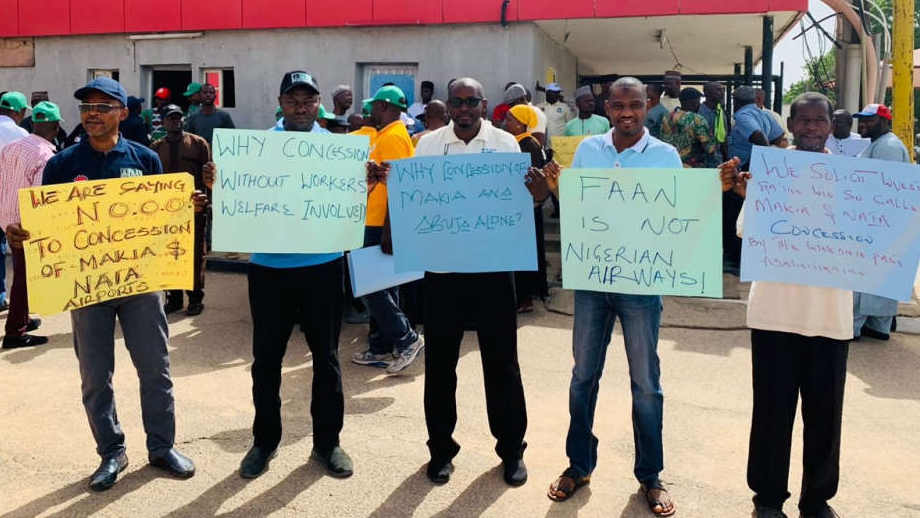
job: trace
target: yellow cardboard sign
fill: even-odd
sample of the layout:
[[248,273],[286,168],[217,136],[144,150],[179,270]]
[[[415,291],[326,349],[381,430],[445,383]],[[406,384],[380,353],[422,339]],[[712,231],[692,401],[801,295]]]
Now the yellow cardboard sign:
[[551,138],[553,153],[553,159],[564,167],[570,167],[576,150],[581,141],[584,140],[585,136],[553,136]]
[[30,239],[24,243],[29,304],[32,312],[48,315],[76,309],[120,297],[168,289],[193,289],[194,209],[191,199],[194,188],[194,178],[186,172],[42,186],[18,190],[22,227],[30,233]]

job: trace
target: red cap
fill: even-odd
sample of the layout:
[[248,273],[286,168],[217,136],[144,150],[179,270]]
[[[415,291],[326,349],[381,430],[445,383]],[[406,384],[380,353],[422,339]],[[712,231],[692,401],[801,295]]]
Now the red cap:
[[155,98],[163,99],[167,100],[171,98],[171,93],[169,89],[164,87],[157,89],[154,95]]
[[877,115],[890,121],[892,120],[891,110],[886,106],[882,104],[869,104],[860,112],[853,114],[853,118],[869,117]]

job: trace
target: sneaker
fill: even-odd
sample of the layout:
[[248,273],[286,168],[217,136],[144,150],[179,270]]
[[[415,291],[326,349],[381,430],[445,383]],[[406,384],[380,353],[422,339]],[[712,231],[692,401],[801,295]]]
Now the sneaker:
[[49,339],[47,337],[37,336],[28,334],[24,334],[20,336],[12,336],[8,335],[3,338],[2,345],[2,349],[12,349],[42,345],[47,343]]
[[26,332],[33,331],[37,329],[41,326],[42,322],[43,321],[39,318],[30,318],[26,327]]
[[387,367],[393,360],[393,356],[391,353],[379,354],[374,354],[369,349],[361,352],[355,353],[352,357],[352,362],[362,365],[377,367]]
[[340,446],[335,446],[330,452],[323,452],[317,449],[313,449],[313,456],[323,463],[328,474],[337,478],[345,478],[350,477],[353,473],[353,464],[351,459]]
[[398,354],[393,362],[386,368],[386,372],[391,374],[399,372],[408,367],[418,356],[424,347],[424,339],[420,334],[416,341],[411,344]]

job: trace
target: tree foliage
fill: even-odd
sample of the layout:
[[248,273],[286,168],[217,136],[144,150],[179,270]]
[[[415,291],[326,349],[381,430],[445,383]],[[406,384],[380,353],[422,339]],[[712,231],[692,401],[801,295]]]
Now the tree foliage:
[[799,95],[807,91],[814,91],[819,92],[827,96],[832,102],[836,102],[835,88],[836,68],[836,54],[833,49],[822,56],[808,60],[805,66],[807,72],[805,78],[790,85],[784,96],[784,104],[789,104]]

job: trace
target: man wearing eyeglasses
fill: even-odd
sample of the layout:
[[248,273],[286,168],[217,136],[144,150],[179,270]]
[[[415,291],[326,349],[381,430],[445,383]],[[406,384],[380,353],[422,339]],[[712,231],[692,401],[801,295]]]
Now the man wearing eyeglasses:
[[[453,467],[452,460],[461,448],[452,436],[456,423],[456,369],[465,323],[472,321],[477,331],[482,359],[490,430],[497,441],[495,450],[503,462],[505,482],[513,486],[525,484],[528,473],[522,458],[527,420],[524,394],[517,355],[516,302],[512,274],[508,272],[468,273],[425,273],[425,309],[424,322],[426,341],[424,405],[429,438],[428,443],[431,459],[425,472],[434,483],[448,483]],[[494,127],[482,117],[488,109],[482,86],[476,79],[463,78],[450,83],[448,103],[451,121],[449,125],[431,132],[420,140],[416,149],[416,156],[427,156],[498,152],[520,152],[519,146],[511,134]]]
[[[165,469],[178,478],[190,478],[195,472],[194,463],[175,449],[175,406],[169,368],[168,327],[158,291],[122,297],[71,311],[74,345],[81,375],[83,402],[102,463],[90,479],[90,487],[97,492],[114,486],[119,473],[127,466],[125,439],[116,413],[112,380],[114,369],[114,336],[116,315],[120,322],[125,342],[140,381],[142,416],[147,438],[148,457],[151,465]],[[76,145],[66,149],[50,159],[43,172],[42,184],[47,185],[92,180],[131,177],[162,173],[161,161],[149,148],[119,136],[119,123],[127,117],[127,94],[118,82],[104,77],[95,79],[73,94],[80,102],[81,121],[87,135]],[[30,235],[18,222],[8,226],[7,231],[11,246],[21,248]],[[197,211],[208,201],[197,192],[194,201]]]

